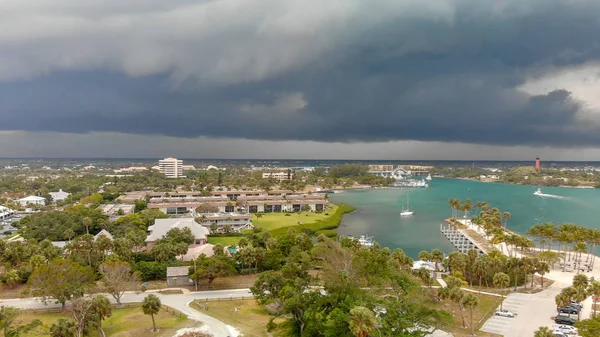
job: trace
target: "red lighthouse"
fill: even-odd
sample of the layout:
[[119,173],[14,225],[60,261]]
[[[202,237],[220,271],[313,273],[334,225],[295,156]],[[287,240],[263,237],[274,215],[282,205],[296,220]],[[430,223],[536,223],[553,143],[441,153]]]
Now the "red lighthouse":
[[540,169],[540,158],[536,158],[535,161],[535,168],[538,172]]

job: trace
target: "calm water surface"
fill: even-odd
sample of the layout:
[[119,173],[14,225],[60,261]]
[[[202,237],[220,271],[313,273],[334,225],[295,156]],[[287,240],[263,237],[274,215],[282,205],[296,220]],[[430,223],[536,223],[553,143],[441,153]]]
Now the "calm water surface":
[[[538,187],[451,179],[439,179],[433,178],[428,189],[376,190],[345,191],[329,196],[334,203],[342,202],[357,207],[356,211],[344,216],[338,231],[341,235],[356,235],[367,234],[374,237],[382,246],[393,248],[401,248],[412,257],[416,257],[419,251],[439,248],[447,252],[452,250],[451,244],[442,236],[439,230],[441,222],[452,214],[447,202],[452,198],[471,199],[474,205],[479,201],[487,201],[492,206],[511,213],[511,218],[508,222],[508,228],[523,235],[533,224],[550,221],[558,224],[568,222],[600,229],[600,190],[594,189],[560,188],[544,187],[541,192],[552,196],[544,197],[532,195]],[[410,217],[400,217],[399,213],[406,203],[409,194],[410,208],[416,213]]]

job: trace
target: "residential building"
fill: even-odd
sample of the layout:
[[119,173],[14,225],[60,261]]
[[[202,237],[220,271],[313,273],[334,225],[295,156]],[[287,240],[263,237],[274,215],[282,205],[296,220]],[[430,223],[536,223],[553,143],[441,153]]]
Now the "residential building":
[[58,192],[49,192],[49,194],[51,197],[53,202],[64,201],[72,194],[65,192],[61,189],[60,188]]
[[209,234],[209,230],[205,227],[199,224],[192,218],[167,218],[165,219],[156,219],[153,225],[149,226],[148,230],[150,233],[146,239],[147,243],[151,244],[165,236],[169,230],[176,228],[182,229],[189,228],[194,236],[194,240],[193,244],[198,245],[207,244],[207,235]]
[[105,237],[112,241],[114,240],[113,236],[105,229],[102,229],[99,233],[94,236],[94,240],[98,240],[99,238],[104,236]]
[[182,165],[182,170],[185,171],[192,170],[196,170],[195,166],[193,165]]
[[393,171],[394,169],[394,165],[368,165],[369,169],[369,171]]
[[15,200],[22,206],[33,205],[39,205],[43,206],[45,205],[46,199],[42,197],[36,196],[30,196],[23,198]]
[[4,206],[0,206],[0,220],[8,219],[12,217],[12,216],[16,214],[16,211]]
[[114,170],[113,169],[114,173],[121,173],[138,172],[142,172],[148,170],[148,168],[146,167],[125,167],[127,168],[122,168]]
[[279,181],[293,180],[293,174],[290,170],[290,172],[276,172],[262,173],[262,178],[265,179],[273,179]]
[[210,230],[210,226],[216,225],[217,227],[216,233],[221,233],[225,232],[225,226],[229,226],[230,230],[233,232],[240,232],[241,230],[252,229],[253,227],[252,218],[252,214],[228,213],[202,213],[197,215],[197,221],[203,226]]
[[[133,204],[105,204],[107,205],[102,205],[101,208],[104,214],[106,214],[110,216],[125,215],[134,213],[135,205]],[[118,214],[121,213],[123,214]]]
[[202,205],[212,207],[219,213],[226,213],[241,212],[246,213],[297,212],[308,209],[312,211],[323,211],[328,203],[325,193],[306,195],[266,196],[239,196],[235,202],[227,199],[216,200],[212,197],[200,197],[190,198],[186,200],[177,199],[171,200],[167,199],[163,199],[148,203],[148,208],[154,208],[170,215],[185,215],[193,213],[197,207]]
[[167,273],[166,277],[167,285],[171,287],[176,286],[188,286],[194,284],[193,280],[189,278],[189,272],[190,266],[180,266],[178,267],[167,267]]
[[166,158],[159,161],[159,171],[164,174],[168,178],[176,178],[183,177],[183,164],[182,160],[179,160],[175,158]]

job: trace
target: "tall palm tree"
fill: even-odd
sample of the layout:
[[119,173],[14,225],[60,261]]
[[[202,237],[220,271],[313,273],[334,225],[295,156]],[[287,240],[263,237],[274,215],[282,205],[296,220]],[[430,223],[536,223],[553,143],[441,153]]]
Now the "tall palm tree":
[[576,258],[575,263],[577,266],[577,273],[579,273],[581,269],[581,262],[582,254],[588,252],[586,243],[582,242],[578,242],[573,248],[573,250],[576,255],[575,260]]
[[437,273],[439,269],[439,264],[444,258],[444,254],[441,250],[437,249],[433,249],[430,254],[431,260],[431,261],[435,263],[435,271],[434,278],[437,278]]
[[509,212],[504,212],[503,214],[504,224],[504,228],[507,228],[507,222],[510,217],[511,219],[511,213]]
[[536,267],[536,271],[541,277],[541,284],[542,290],[544,287],[544,275],[550,272],[550,267],[548,263],[544,261],[538,261]]
[[468,200],[465,200],[461,208],[465,212],[464,214],[464,218],[469,218],[469,214],[473,207],[472,203],[470,199],[466,199]]
[[373,313],[367,307],[357,306],[350,310],[350,317],[349,324],[351,332],[357,337],[367,337],[376,327],[376,319]]
[[[493,281],[494,287],[500,289],[504,289],[508,287],[510,283],[510,277],[506,274],[501,272],[494,274]],[[501,311],[502,309],[503,301],[504,299],[504,295],[502,292],[501,307]]]
[[507,270],[511,271],[513,273],[514,279],[514,288],[515,292],[517,290],[518,274],[521,270],[522,266],[522,260],[518,258],[514,257],[510,257],[507,263]]
[[[592,281],[591,281],[588,287],[588,294],[592,296],[593,300],[593,303],[595,303],[600,300],[600,281],[596,280]],[[597,317],[596,316],[597,306],[593,305],[593,318]]]
[[479,300],[477,296],[473,294],[468,294],[461,299],[462,303],[462,306],[469,309],[470,315],[470,324],[471,334],[475,337],[474,328],[473,313],[473,309],[477,307],[479,304]]

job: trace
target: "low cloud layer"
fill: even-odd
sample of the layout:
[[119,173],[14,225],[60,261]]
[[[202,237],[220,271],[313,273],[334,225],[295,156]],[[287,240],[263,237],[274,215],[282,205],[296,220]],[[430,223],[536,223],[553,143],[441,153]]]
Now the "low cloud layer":
[[[515,0],[499,1],[461,0],[420,1],[414,0],[288,0],[174,1],[136,0],[124,1],[27,0],[19,1],[0,1],[0,130],[45,131],[67,133],[109,132],[189,138],[201,137],[330,142],[378,142],[407,140],[498,145],[551,146],[555,147],[600,146],[600,113],[597,102],[585,101],[594,95],[579,95],[573,80],[525,91],[529,83],[577,68],[578,74],[597,69],[600,58],[600,2],[589,0]],[[600,88],[598,80],[589,83]]]

